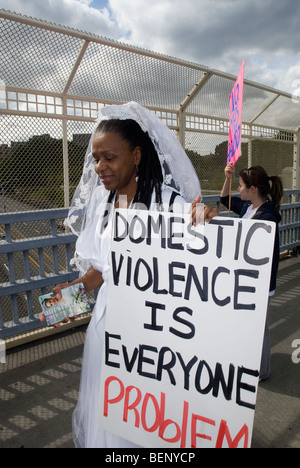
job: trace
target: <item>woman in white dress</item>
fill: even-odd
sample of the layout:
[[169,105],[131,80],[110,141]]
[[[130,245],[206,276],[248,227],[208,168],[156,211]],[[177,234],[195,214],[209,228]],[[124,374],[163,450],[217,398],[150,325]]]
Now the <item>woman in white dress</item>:
[[[86,336],[79,399],[73,415],[73,430],[75,447],[84,448],[108,447],[113,448],[136,447],[131,443],[99,428],[99,401],[101,377],[101,367],[107,295],[108,275],[110,264],[110,245],[112,217],[115,208],[132,208],[142,204],[145,209],[165,211],[172,209],[172,204],[176,204],[176,211],[188,211],[191,203],[200,193],[200,185],[196,174],[189,159],[175,136],[155,114],[136,103],[132,102],[121,106],[108,106],[101,110],[87,153],[82,178],[74,196],[66,223],[78,236],[74,261],[81,271],[81,276],[70,284],[83,283],[87,292],[100,287],[90,324]],[[60,291],[69,284],[56,286],[54,293],[60,298]]]

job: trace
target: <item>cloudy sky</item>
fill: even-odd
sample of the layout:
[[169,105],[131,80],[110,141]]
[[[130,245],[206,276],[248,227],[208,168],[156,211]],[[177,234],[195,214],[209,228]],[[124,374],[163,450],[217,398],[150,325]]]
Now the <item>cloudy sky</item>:
[[295,0],[122,0],[0,0],[0,8],[93,33],[140,47],[200,64],[236,75],[239,70],[242,60],[246,60],[245,78],[291,93],[300,86],[300,29],[299,25],[300,11],[300,2]]

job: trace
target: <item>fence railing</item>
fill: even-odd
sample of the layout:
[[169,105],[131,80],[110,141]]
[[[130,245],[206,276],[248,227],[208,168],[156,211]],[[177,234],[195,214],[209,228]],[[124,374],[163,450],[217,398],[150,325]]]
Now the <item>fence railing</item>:
[[281,211],[282,219],[280,227],[280,247],[281,251],[289,250],[295,248],[299,249],[300,243],[300,190],[292,190],[290,191],[285,191],[285,196],[289,197],[288,198],[288,203],[281,205]]
[[[0,215],[1,238],[0,247],[1,268],[0,273],[1,280],[0,287],[0,338],[4,338],[45,326],[39,321],[40,309],[38,302],[38,296],[46,293],[57,284],[71,281],[78,276],[78,272],[71,269],[70,262],[72,255],[72,247],[76,239],[74,235],[61,232],[58,220],[62,219],[68,214],[66,209],[49,210],[4,214]],[[37,237],[31,237],[35,231],[38,223],[38,231],[44,234]]]
[[[40,307],[37,296],[50,292],[55,284],[72,281],[78,276],[78,272],[72,269],[70,265],[76,236],[65,232],[61,229],[63,220],[67,214],[67,209],[50,210],[2,214],[0,216],[0,325],[0,339],[4,339],[15,335],[46,326],[39,321]],[[295,249],[300,247],[300,190],[285,191],[286,202],[281,206],[282,221],[280,227],[280,245],[281,251]],[[220,204],[219,196],[209,196],[204,198],[205,203]],[[40,236],[33,236],[34,232],[39,232]],[[225,211],[221,215],[229,215]]]
[[[281,206],[280,212],[282,217],[282,220],[279,227],[280,235],[280,251],[282,252],[300,247],[300,190],[284,190],[284,202]],[[211,203],[217,206],[222,215],[228,216],[228,211],[221,211],[222,208],[219,195],[205,196],[204,199],[205,203]],[[235,216],[232,212],[231,216]]]

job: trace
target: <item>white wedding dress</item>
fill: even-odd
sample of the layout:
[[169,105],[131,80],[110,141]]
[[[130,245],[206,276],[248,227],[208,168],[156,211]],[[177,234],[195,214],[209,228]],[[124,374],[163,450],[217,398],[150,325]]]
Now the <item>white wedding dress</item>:
[[[79,399],[73,415],[73,435],[75,446],[79,448],[136,448],[137,446],[115,435],[102,430],[99,424],[102,412],[99,404],[100,394],[102,353],[104,341],[107,295],[110,264],[111,229],[112,224],[113,210],[111,211],[107,226],[102,235],[100,236],[101,225],[107,204],[107,197],[103,199],[103,190],[99,187],[95,192],[90,211],[96,214],[91,223],[80,235],[77,241],[76,250],[78,256],[86,260],[96,269],[102,272],[104,282],[99,291],[92,318],[87,330],[83,359]],[[173,212],[188,212],[189,206],[182,197],[176,196]],[[163,211],[169,211],[170,200],[173,192],[168,188],[162,191]],[[157,206],[154,202],[155,198],[153,194],[150,210],[156,210]]]

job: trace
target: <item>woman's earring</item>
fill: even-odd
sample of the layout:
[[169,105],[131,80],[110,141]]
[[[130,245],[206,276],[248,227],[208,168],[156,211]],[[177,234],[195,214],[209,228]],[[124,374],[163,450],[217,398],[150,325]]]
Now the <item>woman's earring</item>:
[[136,175],[135,180],[138,184],[139,179],[138,170],[138,166],[136,166]]

